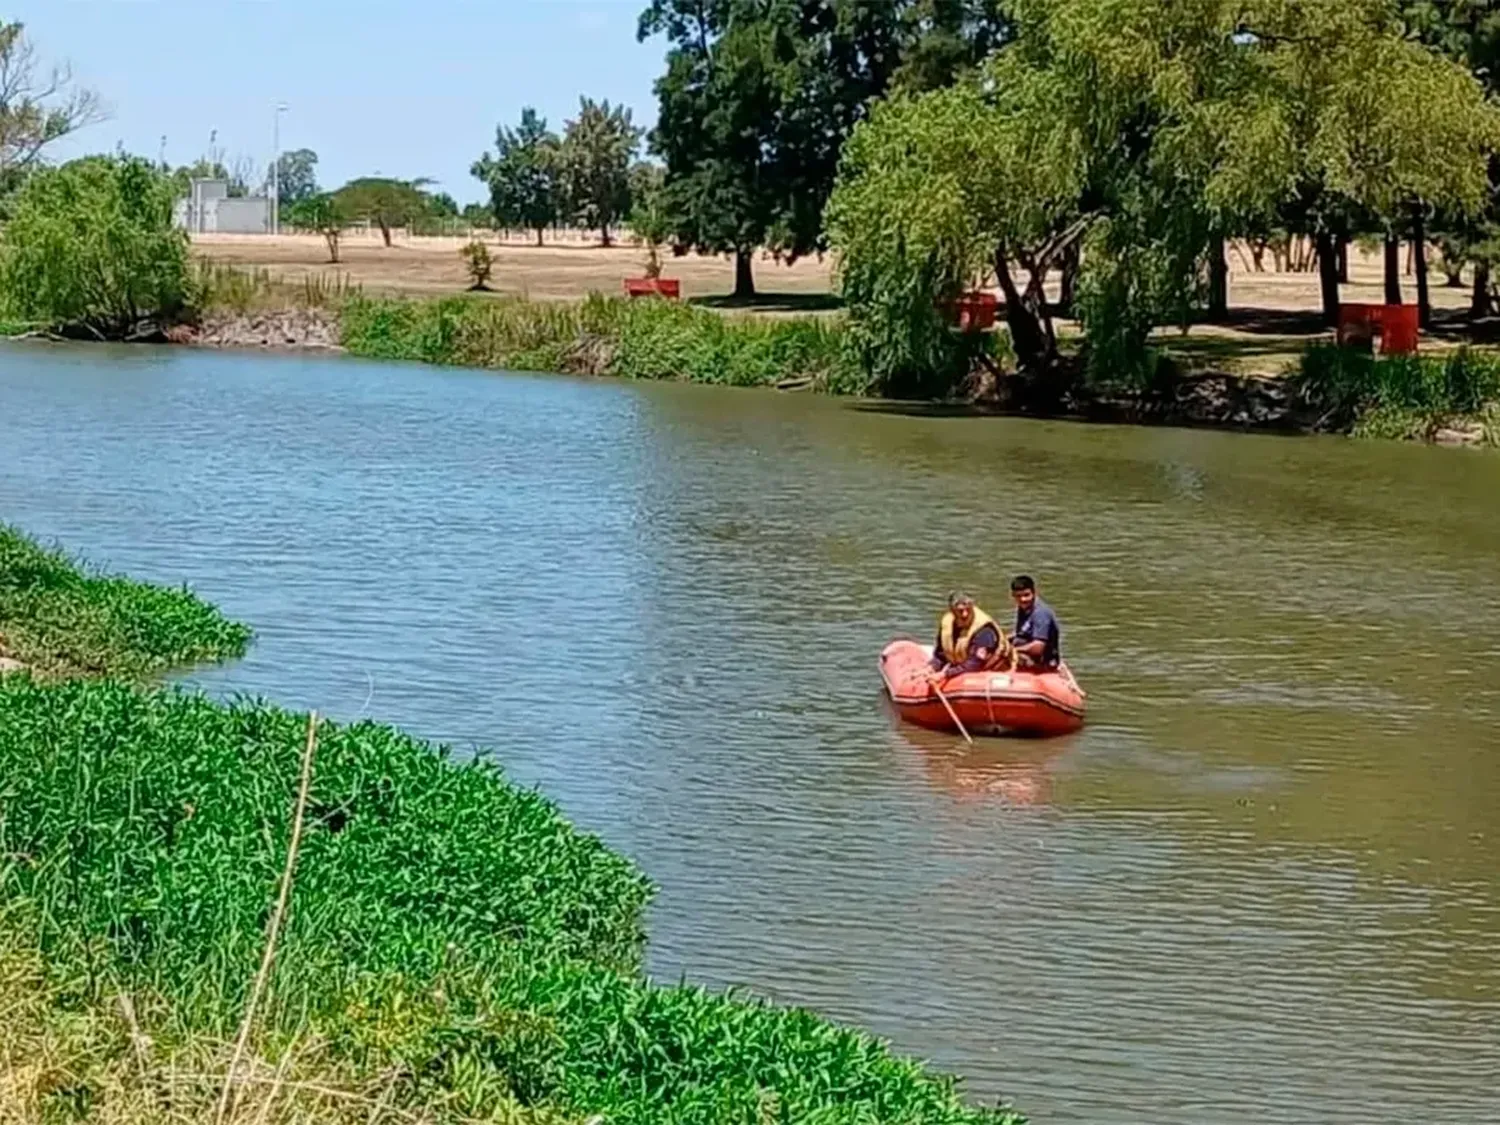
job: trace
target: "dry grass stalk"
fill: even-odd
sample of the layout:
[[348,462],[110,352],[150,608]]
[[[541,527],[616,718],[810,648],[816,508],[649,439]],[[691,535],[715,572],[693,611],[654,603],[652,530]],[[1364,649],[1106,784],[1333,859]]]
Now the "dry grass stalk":
[[276,904],[268,924],[267,936],[261,963],[255,978],[226,1074],[216,1113],[216,1121],[222,1125],[228,1110],[237,1071],[252,1029],[255,1013],[266,986],[274,960],[277,943],[289,900],[302,833],[316,745],[318,714],[313,710],[309,715],[306,741],[302,758],[299,785],[288,848]]

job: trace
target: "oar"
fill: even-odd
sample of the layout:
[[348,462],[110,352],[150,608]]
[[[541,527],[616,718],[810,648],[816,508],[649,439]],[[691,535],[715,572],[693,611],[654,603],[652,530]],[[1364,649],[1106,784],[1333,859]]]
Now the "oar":
[[931,685],[940,700],[960,733],[969,745],[974,745],[974,741],[955,711],[950,702],[936,681],[931,681]]

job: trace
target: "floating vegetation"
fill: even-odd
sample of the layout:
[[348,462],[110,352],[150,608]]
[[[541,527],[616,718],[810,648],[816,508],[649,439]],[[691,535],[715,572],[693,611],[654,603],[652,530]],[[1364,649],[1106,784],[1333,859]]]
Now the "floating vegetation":
[[[745,996],[654,985],[640,971],[650,882],[626,859],[568,823],[545,797],[513,784],[488,757],[463,761],[382,723],[322,724],[258,700],[229,702],[110,678],[48,681],[27,675],[0,677],[0,997],[9,1015],[0,1037],[0,1096],[23,1109],[19,1120],[176,1121],[400,1120],[712,1125],[782,1122],[998,1125],[1022,1120],[1010,1110],[967,1105],[950,1078],[934,1075],[864,1033]],[[189,594],[86,573],[10,530],[0,540],[0,617],[32,656],[67,671],[144,672],[242,651],[248,635]]]

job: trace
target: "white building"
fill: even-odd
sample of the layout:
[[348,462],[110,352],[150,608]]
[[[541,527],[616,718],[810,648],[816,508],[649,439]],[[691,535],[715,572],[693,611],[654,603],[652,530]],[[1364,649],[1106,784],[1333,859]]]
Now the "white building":
[[192,179],[189,197],[178,200],[174,208],[174,222],[179,227],[193,233],[268,234],[271,226],[270,199],[266,197],[228,197],[228,181],[216,179]]

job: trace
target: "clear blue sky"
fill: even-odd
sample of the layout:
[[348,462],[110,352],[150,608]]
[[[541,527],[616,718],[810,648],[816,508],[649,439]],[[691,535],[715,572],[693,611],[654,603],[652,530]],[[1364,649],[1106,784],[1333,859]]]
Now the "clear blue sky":
[[496,122],[515,123],[524,105],[535,105],[556,129],[575,111],[580,94],[628,104],[642,126],[655,122],[652,84],[662,69],[665,41],[635,42],[636,23],[645,0],[83,0],[0,0],[0,15],[23,21],[42,61],[69,61],[78,80],[100,92],[111,116],[56,150],[58,157],[113,150],[119,141],[129,150],[155,159],[165,134],[167,159],[176,166],[205,154],[212,129],[229,160],[243,153],[265,168],[272,146],[272,108],[278,99],[289,105],[281,124],[282,149],[309,147],[319,153],[319,181],[330,188],[358,175],[429,176],[462,203],[483,198],[483,189],[468,173],[474,159],[493,143]]

